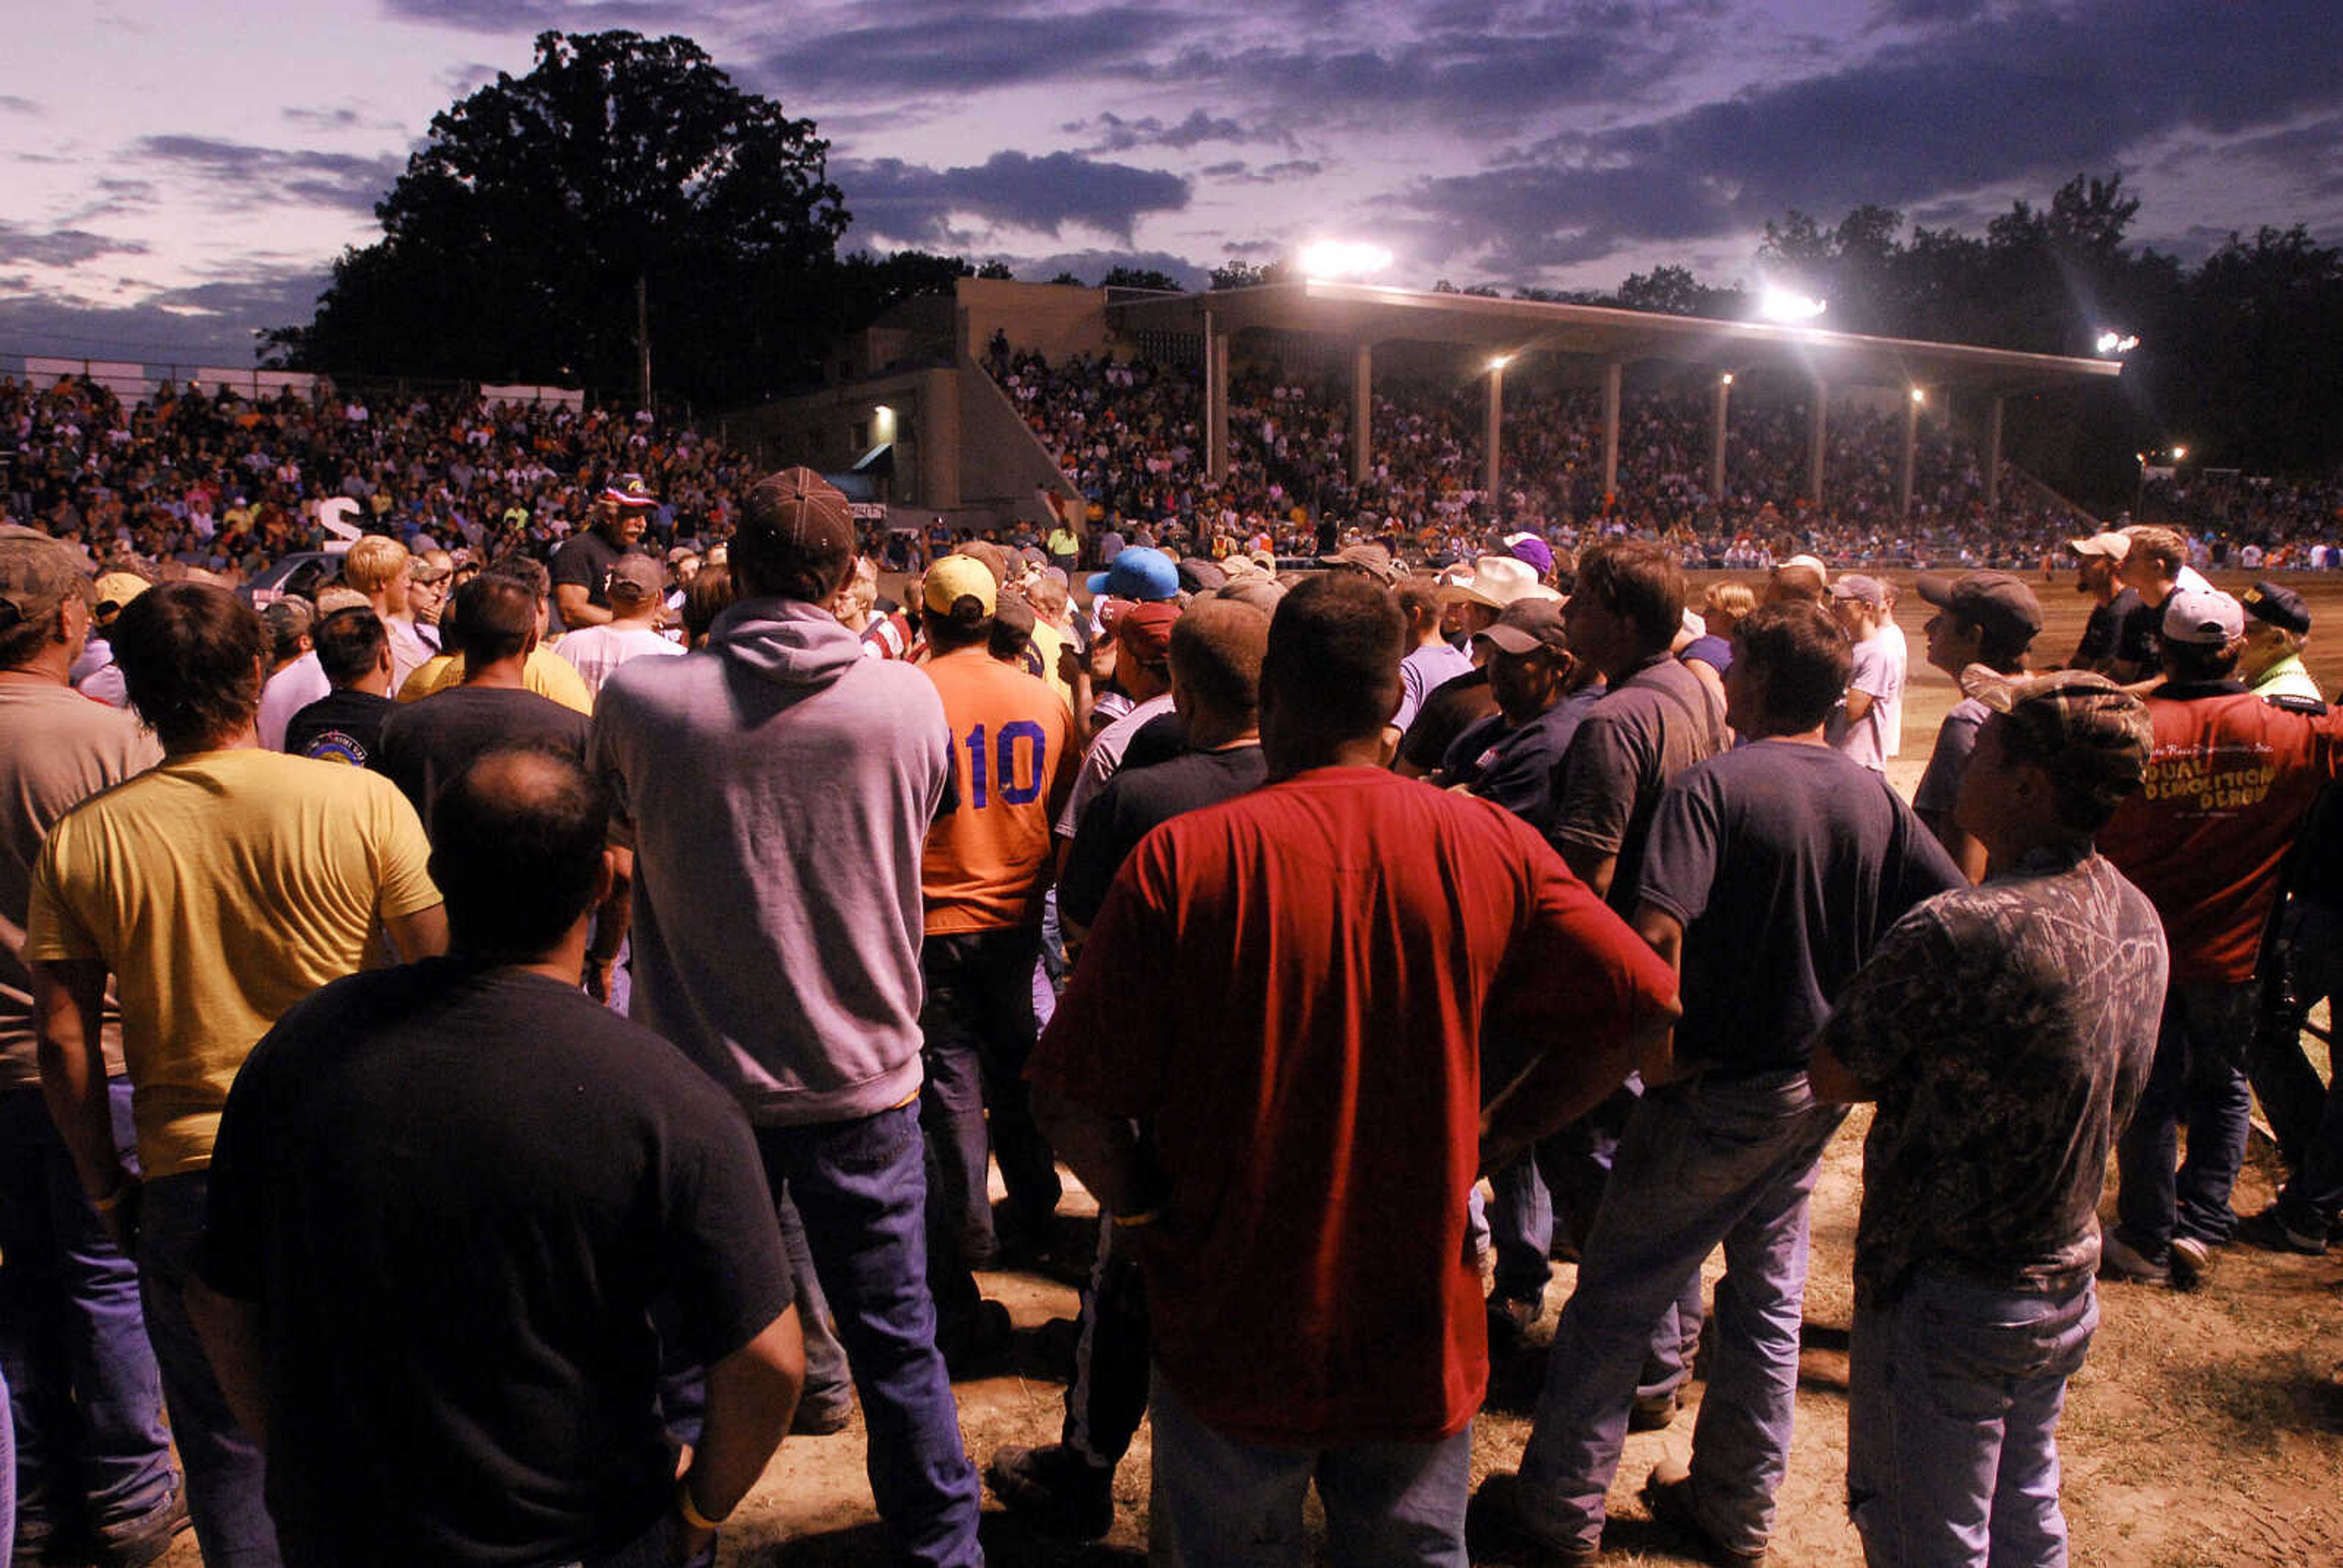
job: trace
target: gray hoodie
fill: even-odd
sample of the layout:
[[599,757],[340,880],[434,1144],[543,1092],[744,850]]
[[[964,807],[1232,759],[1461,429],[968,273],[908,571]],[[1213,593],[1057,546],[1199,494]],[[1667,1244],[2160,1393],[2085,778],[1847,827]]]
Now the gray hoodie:
[[915,667],[862,658],[859,638],[818,607],[762,598],[738,603],[714,624],[707,652],[630,662],[612,673],[597,703],[589,756],[614,790],[635,842],[632,1016],[675,1043],[734,1091],[756,1123],[794,1125],[862,1117],[903,1102],[920,1086],[920,869],[923,840],[950,779],[950,735],[934,685]]

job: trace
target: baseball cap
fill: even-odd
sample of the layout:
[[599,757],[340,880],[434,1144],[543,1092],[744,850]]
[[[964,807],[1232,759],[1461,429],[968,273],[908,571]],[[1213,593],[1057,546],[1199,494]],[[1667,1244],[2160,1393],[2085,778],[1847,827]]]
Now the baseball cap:
[[971,556],[956,554],[936,560],[927,571],[922,588],[922,600],[928,610],[949,616],[961,598],[973,598],[978,601],[985,617],[996,613],[1000,587],[988,565]]
[[1540,648],[1567,653],[1568,644],[1558,600],[1525,598],[1503,608],[1496,621],[1475,635],[1500,650],[1512,655],[1525,654]]
[[2256,582],[2239,597],[2239,603],[2246,612],[2264,623],[2298,635],[2306,635],[2311,630],[2311,618],[2307,602],[2298,594],[2274,582],[2265,580]]
[[652,558],[638,554],[630,554],[622,558],[610,568],[605,591],[611,598],[656,598],[666,589],[668,578],[664,567]]
[[1843,575],[1831,587],[1829,591],[1834,598],[1853,599],[1873,608],[1885,608],[1887,602],[1887,595],[1885,586],[1877,579],[1866,575],[1851,573]]
[[2113,805],[2139,789],[2154,742],[2153,727],[2143,700],[2099,673],[2068,669],[2037,677],[2011,676],[1976,663],[1961,671],[1963,691],[2025,729],[2033,744],[2028,749],[2047,759],[2046,770],[2061,783],[2083,789],[2103,804]]
[[1127,547],[1117,554],[1108,570],[1088,577],[1089,593],[1140,602],[1169,600],[1180,590],[1176,567],[1168,556],[1150,547]]
[[1143,665],[1161,666],[1168,662],[1171,630],[1180,615],[1176,607],[1165,601],[1150,601],[1133,605],[1119,618],[1114,635],[1118,648]]
[[1175,564],[1175,574],[1182,588],[1192,594],[1210,592],[1224,586],[1229,575],[1216,563],[1202,558],[1183,558]]
[[2044,624],[2039,602],[2031,588],[2013,573],[1981,571],[1960,574],[1925,574],[1918,578],[1917,588],[1923,599],[1984,630],[1988,643],[2014,653],[2022,652]]
[[2083,538],[2070,538],[2066,543],[2067,550],[2079,557],[2103,557],[2119,563],[2128,555],[2131,540],[2126,534],[2115,531],[2103,531]]
[[603,488],[598,498],[602,501],[626,508],[650,508],[658,505],[658,500],[641,477],[636,474],[624,474]]
[[113,571],[99,575],[94,586],[94,608],[100,622],[108,621],[125,607],[146,591],[150,585],[146,579],[134,573],[123,571]]
[[68,595],[78,593],[86,580],[85,565],[72,547],[35,530],[11,528],[0,537],[0,628],[12,628],[54,617]]
[[2161,621],[2161,635],[2167,641],[2206,646],[2219,646],[2244,635],[2244,610],[2236,598],[2217,589],[2187,589],[2176,590],[2167,599]]
[[1505,536],[1504,542],[1508,550],[1513,557],[1533,566],[1542,576],[1554,571],[1554,562],[1552,549],[1546,540],[1533,533],[1520,532]]
[[1779,562],[1776,570],[1794,568],[1809,569],[1827,579],[1828,570],[1824,561],[1819,558],[1811,554],[1800,553],[1792,556]]
[[[746,538],[769,538],[789,559],[851,562],[858,540],[847,497],[812,470],[799,466],[780,470],[758,482],[742,511],[738,532]],[[718,545],[708,551],[708,563],[717,564]]]
[[1387,582],[1396,575],[1390,551],[1382,545],[1363,543],[1346,547],[1332,554],[1320,557],[1322,564],[1332,567],[1349,567],[1363,570]]

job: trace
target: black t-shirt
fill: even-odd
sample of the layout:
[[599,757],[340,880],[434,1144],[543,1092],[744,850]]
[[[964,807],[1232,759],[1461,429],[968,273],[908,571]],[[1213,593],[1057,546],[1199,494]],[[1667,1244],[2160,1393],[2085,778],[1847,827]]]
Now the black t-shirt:
[[401,706],[384,724],[369,766],[390,778],[413,804],[429,832],[437,798],[478,757],[492,749],[539,747],[558,750],[584,763],[589,721],[586,716],[528,690],[465,685]]
[[2136,673],[2147,676],[2162,668],[2160,631],[2163,616],[2162,607],[2147,605],[2134,589],[2126,588],[2107,608],[2117,615],[2117,627],[2113,657],[2137,666]]
[[287,724],[285,749],[289,754],[364,768],[378,748],[381,728],[399,706],[387,697],[347,689],[337,690],[297,711]]
[[1519,729],[1507,730],[1503,714],[1494,714],[1469,728],[1450,749],[1440,770],[1439,783],[1465,786],[1472,794],[1497,804],[1544,832],[1551,829],[1557,805],[1563,759],[1585,714],[1604,694],[1600,686],[1589,686],[1555,702],[1542,714]]
[[1485,669],[1477,668],[1450,678],[1426,695],[1403,738],[1398,756],[1425,774],[1439,769],[1451,745],[1470,726],[1497,712],[1496,700],[1489,687]]
[[1134,769],[1128,754],[1121,768],[1084,809],[1069,849],[1066,869],[1057,894],[1061,916],[1084,928],[1094,924],[1116,873],[1125,858],[1153,828],[1174,816],[1235,798],[1259,786],[1266,778],[1265,757],[1258,744],[1220,750],[1190,752],[1166,761]]
[[1896,920],[1923,900],[1966,882],[1942,847],[1882,778],[1826,746],[1763,739],[1694,765],[1664,793],[1644,844],[1637,897],[1684,923],[1681,1005],[1674,1050],[1678,1062],[1741,1072],[1804,1066],[1831,1002]]
[[[2125,587],[2109,602],[2093,607],[2070,664],[2079,668],[2114,658],[2137,658],[2137,654],[2119,651],[2127,619],[2143,607],[2137,591]],[[2146,661],[2154,665],[2157,656],[2151,641]]]
[[611,568],[628,555],[639,552],[612,545],[598,531],[591,528],[574,534],[555,551],[550,568],[551,582],[557,589],[565,584],[588,588],[589,603],[606,608],[609,606],[605,587]]
[[1186,749],[1184,722],[1175,710],[1161,714],[1143,724],[1127,744],[1118,767],[1121,770],[1151,768],[1182,755]]
[[202,1278],[223,1294],[260,1307],[267,1348],[262,1373],[272,1432],[266,1494],[288,1561],[391,1567],[427,1563],[535,1565],[594,1556],[640,1536],[670,1504],[675,1464],[656,1402],[662,1348],[648,1312],[664,1296],[679,1307],[680,1352],[708,1364],[739,1350],[791,1303],[795,1290],[752,1134],[731,1098],[665,1041],[549,978],[446,959],[337,980],[290,1010],[248,1057],[228,1097],[212,1158]]

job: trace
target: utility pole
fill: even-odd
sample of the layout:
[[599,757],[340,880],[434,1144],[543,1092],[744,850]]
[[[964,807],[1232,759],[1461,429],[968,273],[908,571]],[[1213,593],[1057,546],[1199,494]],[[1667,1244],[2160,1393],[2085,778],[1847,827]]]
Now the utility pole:
[[636,293],[637,314],[636,335],[639,361],[639,409],[649,410],[652,406],[650,347],[648,326],[647,277],[639,274]]

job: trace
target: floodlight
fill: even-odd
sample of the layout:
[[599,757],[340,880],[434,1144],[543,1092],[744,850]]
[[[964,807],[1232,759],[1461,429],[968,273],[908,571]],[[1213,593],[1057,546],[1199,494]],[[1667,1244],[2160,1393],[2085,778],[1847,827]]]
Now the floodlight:
[[1734,382],[1734,375],[1728,372],[1722,375],[1720,380],[1721,385],[1726,387],[1732,386]]
[[1910,389],[1910,399],[1916,405],[1926,404],[1926,394],[1924,388],[1915,387]]
[[2096,340],[2096,351],[2102,356],[2118,356],[2128,353],[2138,347],[2140,340],[2136,335],[2124,334],[2110,330],[2103,330]]
[[2185,459],[2188,450],[2184,447],[2176,446],[2172,450],[2172,459],[2177,463]]
[[1488,367],[1493,371],[1500,371],[1512,362],[1513,356],[1507,354],[1493,356],[1488,362]]
[[1759,313],[1771,321],[1794,324],[1811,321],[1826,311],[1826,301],[1800,295],[1777,286],[1769,286],[1761,293]]
[[1303,246],[1296,259],[1304,276],[1313,279],[1363,278],[1390,267],[1393,256],[1386,247],[1362,242],[1322,240]]

